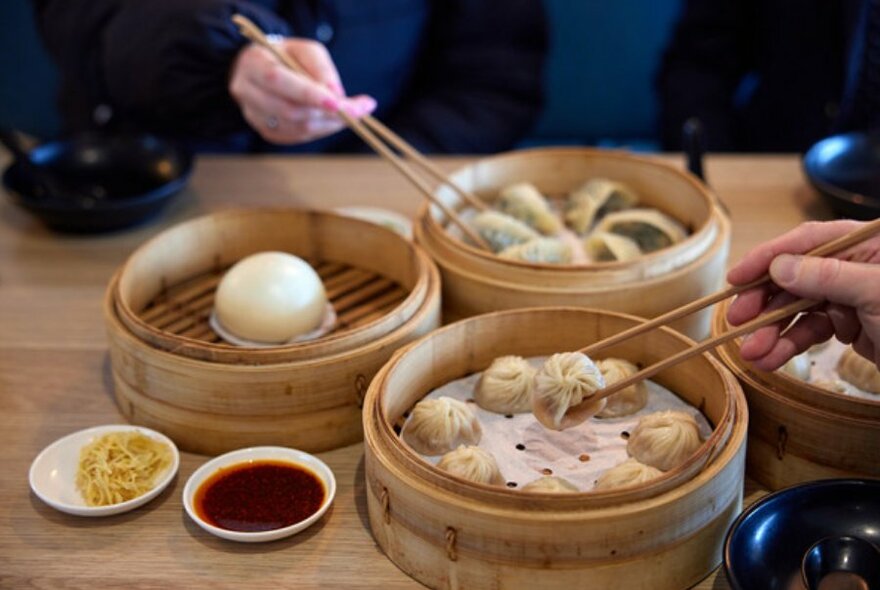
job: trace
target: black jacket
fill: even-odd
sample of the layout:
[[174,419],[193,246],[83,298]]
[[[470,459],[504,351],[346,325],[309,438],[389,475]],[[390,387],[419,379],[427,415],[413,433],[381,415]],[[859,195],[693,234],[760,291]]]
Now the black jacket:
[[686,0],[681,17],[665,55],[657,80],[660,103],[662,141],[666,149],[680,148],[682,123],[690,116],[699,116],[706,127],[709,150],[766,151],[802,151],[824,136],[855,124],[842,115],[852,39],[858,34],[859,0]]
[[279,148],[265,143],[249,129],[227,90],[227,79],[234,57],[244,43],[229,19],[237,11],[251,18],[266,32],[324,40],[350,94],[368,93],[379,101],[378,116],[416,146],[426,151],[480,153],[507,149],[531,127],[540,106],[542,69],[546,46],[546,25],[540,1],[524,0],[35,0],[41,33],[61,72],[60,106],[66,131],[71,132],[103,126],[151,131],[196,142],[203,149],[245,151],[346,151],[363,147],[348,131],[301,147]]

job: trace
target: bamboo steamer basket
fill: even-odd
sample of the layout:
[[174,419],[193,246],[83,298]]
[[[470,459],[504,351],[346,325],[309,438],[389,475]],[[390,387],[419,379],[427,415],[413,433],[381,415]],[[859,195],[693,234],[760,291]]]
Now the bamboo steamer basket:
[[[503,186],[524,180],[532,183],[546,195],[563,196],[591,178],[602,177],[626,183],[639,194],[644,205],[657,207],[682,222],[691,232],[687,239],[671,247],[628,262],[563,265],[535,264],[504,259],[474,247],[446,231],[443,213],[435,206],[423,205],[414,226],[415,239],[439,265],[443,282],[444,318],[448,321],[492,311],[540,305],[586,306],[654,317],[717,290],[721,286],[730,243],[730,223],[705,185],[692,176],[653,159],[620,152],[580,148],[554,148],[519,151],[483,159],[450,175],[458,184],[491,202]],[[672,326],[697,339],[709,334],[711,312],[706,310],[675,322]],[[456,205],[460,198],[450,187],[441,187],[436,195],[449,205]]]
[[[364,409],[366,489],[371,532],[385,553],[402,570],[431,588],[618,588],[659,590],[688,588],[719,565],[725,531],[741,509],[748,410],[738,382],[710,355],[697,356],[659,375],[656,380],[702,410],[714,427],[713,434],[686,464],[649,483],[616,490],[560,495],[522,492],[469,482],[434,468],[401,442],[395,430],[410,407],[437,386],[486,368],[494,358],[508,354],[534,356],[575,349],[638,323],[640,319],[621,314],[579,308],[536,308],[491,313],[450,324],[408,346],[383,367],[369,388]],[[606,354],[648,364],[690,346],[693,341],[665,327],[609,349]]]
[[[133,334],[157,347],[194,358],[220,362],[267,363],[315,358],[371,342],[406,322],[424,304],[429,292],[429,262],[422,251],[394,232],[375,224],[329,212],[269,208],[225,211],[183,223],[160,234],[136,250],[125,263],[119,276],[115,303],[120,320]],[[338,327],[329,335],[313,341],[268,348],[242,347],[223,343],[206,322],[213,306],[213,293],[228,267],[250,254],[271,250],[287,251],[311,262],[321,277],[338,316]]]
[[[751,418],[748,439],[747,468],[749,475],[772,491],[806,481],[844,477],[880,477],[880,402],[835,393],[794,378],[782,372],[762,372],[748,365],[739,355],[740,340],[733,340],[718,348],[718,355],[741,382],[749,405]],[[717,306],[713,322],[713,334],[728,330],[726,313],[729,303]]]
[[[355,270],[374,277],[365,284],[360,278],[331,300],[340,317],[353,311],[358,318],[331,335],[307,344],[289,346],[275,357],[262,354],[273,349],[238,349],[215,342],[217,336],[205,328],[205,305],[211,308],[214,282],[204,280],[212,275],[199,262],[216,259],[197,248],[202,244],[230,249],[245,255],[250,249],[232,243],[233,239],[213,241],[204,237],[205,228],[221,227],[229,237],[236,218],[256,231],[258,224],[286,211],[254,211],[216,214],[168,230],[179,240],[181,227],[200,229],[191,243],[195,249],[176,248],[172,268],[191,268],[193,275],[174,275],[180,284],[169,281],[161,300],[183,317],[171,323],[182,325],[188,314],[196,316],[200,336],[181,337],[172,331],[158,330],[165,339],[187,338],[181,350],[170,350],[141,336],[123,321],[119,297],[125,265],[110,282],[104,302],[115,396],[122,412],[128,420],[166,433],[183,449],[212,455],[248,445],[285,445],[315,453],[349,444],[362,439],[361,408],[369,380],[398,348],[440,325],[439,273],[419,248],[387,229],[329,214],[329,226],[350,221],[357,230],[374,236],[368,243],[384,245],[385,252],[374,252],[368,268],[359,267],[362,256],[345,257],[342,249],[312,250],[310,258],[318,269],[332,267],[334,277]],[[415,287],[421,285],[424,293],[417,308],[402,319],[399,310],[413,294],[398,283],[382,290],[371,286],[392,276],[406,276],[400,268],[382,269],[381,261],[410,261],[419,275],[408,283]],[[386,322],[388,314],[396,321],[364,343],[359,327],[371,328]],[[261,246],[280,251],[288,242],[257,241]],[[222,353],[196,354],[200,342]],[[163,243],[160,235],[145,246],[151,249]],[[307,213],[311,219],[321,219],[323,214]],[[194,297],[203,302],[184,306]],[[223,223],[205,223],[217,216]],[[347,339],[348,330],[357,337]],[[194,260],[180,261],[191,255]]]

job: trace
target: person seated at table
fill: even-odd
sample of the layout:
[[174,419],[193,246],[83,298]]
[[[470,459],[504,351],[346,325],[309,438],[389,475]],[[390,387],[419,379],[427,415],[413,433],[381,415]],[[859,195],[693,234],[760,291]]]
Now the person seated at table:
[[[35,0],[39,27],[61,74],[60,104],[66,132],[102,128],[148,131],[194,141],[198,148],[215,151],[276,151],[340,152],[365,149],[351,132],[337,133],[345,126],[335,113],[340,108],[357,117],[372,112],[420,150],[432,152],[485,153],[508,149],[529,130],[541,105],[541,75],[547,43],[545,18],[540,1],[514,0],[502,3],[488,0],[176,0]],[[280,36],[281,47],[307,67],[314,81],[285,69],[263,48],[248,45],[229,18],[238,12],[251,19],[268,34]]]
[[863,222],[840,220],[839,221],[806,223],[779,237],[756,247],[729,271],[727,279],[733,285],[743,285],[757,279],[769,271],[773,283],[742,292],[730,306],[727,316],[731,324],[740,325],[756,317],[765,310],[781,307],[801,297],[822,302],[821,306],[801,315],[791,327],[782,332],[783,326],[773,325],[755,331],[742,343],[741,356],[761,370],[771,371],[780,367],[790,358],[834,336],[843,343],[851,343],[856,352],[880,366],[880,236],[876,236],[846,250],[834,258],[819,258],[802,255],[818,246],[857,229]]
[[817,141],[833,133],[877,127],[880,116],[880,2],[873,0],[685,0],[683,11],[664,55],[656,81],[660,105],[660,132],[664,149],[682,149],[682,124],[691,117],[699,118],[704,125],[706,147],[711,151],[804,151]]

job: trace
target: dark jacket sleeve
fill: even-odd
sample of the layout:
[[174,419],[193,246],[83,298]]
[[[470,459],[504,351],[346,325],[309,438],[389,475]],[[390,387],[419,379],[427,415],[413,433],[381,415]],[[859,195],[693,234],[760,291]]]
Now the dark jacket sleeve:
[[244,42],[229,19],[237,11],[251,18],[268,33],[289,34],[288,26],[269,11],[239,0],[35,0],[41,33],[60,70],[62,94],[61,107],[67,121],[77,128],[87,127],[96,106],[105,103],[121,119],[140,127],[175,135],[214,138],[245,129],[245,123],[227,90],[229,69]]
[[745,29],[752,20],[748,13],[750,3],[745,0],[686,0],[672,39],[665,53],[657,79],[657,88],[660,106],[660,128],[662,143],[665,149],[681,149],[682,125],[689,117],[700,117],[706,131],[707,147],[711,150],[728,150],[734,146],[734,101],[736,92],[752,58],[749,38],[754,36]]
[[499,2],[491,0],[440,0],[435,2],[422,60],[410,91],[397,110],[388,115],[386,123],[421,150],[433,152],[468,153],[489,153],[509,148],[531,128],[542,105],[543,66],[547,47],[546,21],[541,2],[533,0],[507,0],[499,10]]

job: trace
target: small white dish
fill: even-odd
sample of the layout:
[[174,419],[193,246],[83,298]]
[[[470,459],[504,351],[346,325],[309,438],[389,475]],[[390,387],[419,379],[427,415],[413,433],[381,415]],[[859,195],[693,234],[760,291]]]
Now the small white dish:
[[[242,542],[265,542],[287,537],[306,529],[321,518],[333,502],[336,491],[336,482],[333,472],[325,463],[316,457],[302,451],[284,447],[266,446],[239,449],[219,456],[205,463],[190,476],[183,490],[183,505],[190,518],[204,530],[224,539]],[[306,519],[286,527],[266,531],[252,532],[235,531],[215,526],[202,519],[195,509],[195,495],[200,486],[220,469],[234,465],[266,460],[289,462],[305,468],[314,474],[323,484],[325,492],[324,500],[318,510]]]
[[[178,471],[179,463],[179,452],[172,440],[160,433],[144,427],[123,424],[98,426],[75,432],[59,439],[44,449],[32,462],[29,473],[29,481],[31,489],[43,502],[60,511],[77,516],[106,516],[126,512],[145,504],[160,494],[168,485]],[[104,506],[88,506],[76,486],[76,480],[81,448],[107,433],[135,431],[168,445],[172,453],[172,463],[152,489],[139,497],[120,503]]]
[[348,207],[335,208],[335,212],[351,217],[364,220],[382,226],[389,228],[408,239],[412,239],[412,221],[406,217],[396,212],[386,209],[376,207],[362,206],[348,206]]

